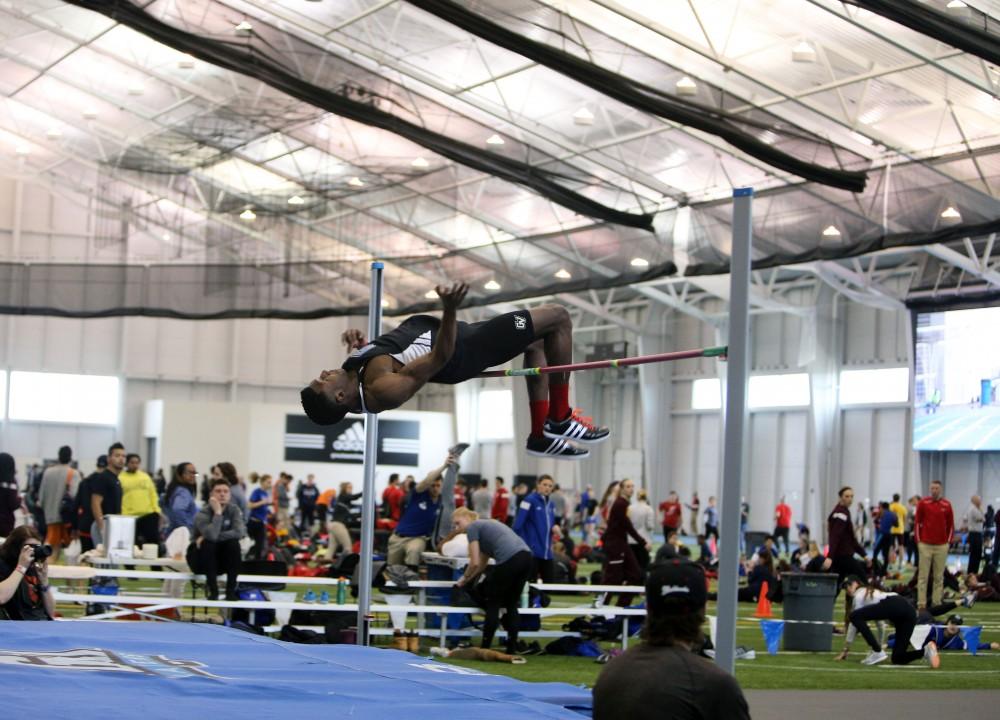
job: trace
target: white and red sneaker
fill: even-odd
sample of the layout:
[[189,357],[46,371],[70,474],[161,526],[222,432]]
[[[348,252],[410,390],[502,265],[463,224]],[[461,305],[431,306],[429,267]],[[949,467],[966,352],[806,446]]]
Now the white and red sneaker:
[[546,438],[560,438],[583,444],[596,444],[604,441],[610,436],[609,428],[596,426],[591,422],[591,418],[585,417],[579,414],[579,410],[575,410],[564,420],[559,423],[546,418],[543,431]]
[[937,645],[934,641],[929,641],[924,648],[924,656],[931,668],[936,669],[940,668],[940,660]]

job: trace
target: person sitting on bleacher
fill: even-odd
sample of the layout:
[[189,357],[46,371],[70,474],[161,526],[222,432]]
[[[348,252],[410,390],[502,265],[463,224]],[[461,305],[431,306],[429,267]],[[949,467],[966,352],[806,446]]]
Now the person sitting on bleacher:
[[217,600],[219,596],[217,578],[218,574],[226,574],[225,600],[238,600],[236,591],[237,579],[241,563],[240,540],[247,534],[241,509],[231,501],[230,485],[227,480],[220,478],[212,482],[208,504],[202,507],[194,519],[194,540],[188,548],[187,559],[192,571],[206,575],[206,597],[210,600]]

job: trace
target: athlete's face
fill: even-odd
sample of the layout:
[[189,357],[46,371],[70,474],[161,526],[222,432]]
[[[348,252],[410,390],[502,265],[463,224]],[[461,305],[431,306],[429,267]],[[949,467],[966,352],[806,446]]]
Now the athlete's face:
[[350,383],[347,373],[342,369],[334,369],[332,370],[323,370],[318,377],[311,382],[309,387],[316,392],[323,395],[337,405],[343,405],[348,398]]

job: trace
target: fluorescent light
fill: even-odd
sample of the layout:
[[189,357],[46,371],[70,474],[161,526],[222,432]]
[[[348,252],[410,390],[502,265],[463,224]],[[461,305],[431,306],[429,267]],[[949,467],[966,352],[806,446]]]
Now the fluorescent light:
[[940,217],[946,219],[956,219],[960,220],[961,216],[960,212],[952,206],[948,206],[945,210],[941,212]]
[[144,87],[140,84],[136,83],[128,86],[127,90],[127,94],[131,96],[140,96],[144,94]]
[[82,115],[85,119],[89,120],[93,120],[98,117],[98,113],[96,109],[92,107],[87,107],[82,111]]
[[684,96],[692,96],[697,94],[697,84],[690,78],[685,76],[676,82],[675,87],[678,94]]
[[573,276],[564,268],[561,268],[554,274],[556,278],[563,279],[569,279]]
[[862,134],[852,130],[849,134],[850,137],[859,142],[868,146],[874,146],[874,141],[870,138]]
[[792,58],[793,62],[808,63],[815,62],[816,58],[816,52],[813,46],[808,42],[804,40],[793,47],[792,52]]
[[411,166],[415,168],[421,169],[429,167],[429,162],[422,157],[417,157],[411,162]]
[[195,58],[190,55],[185,55],[179,59],[177,64],[179,68],[184,69],[191,69],[195,67]]
[[384,298],[381,302],[381,306],[384,308],[389,308],[390,304],[389,300],[385,299]]
[[19,156],[26,156],[30,154],[31,150],[29,146],[25,144],[20,144],[15,147],[15,154]]
[[486,143],[490,145],[502,145],[506,143],[500,135],[493,133],[488,139],[487,137]]
[[427,291],[424,295],[425,298],[430,299],[437,299],[438,297],[436,290],[432,289]]
[[573,115],[573,120],[576,125],[585,126],[589,126],[593,124],[595,116],[588,108],[584,106],[577,110]]
[[630,265],[634,267],[649,267],[649,262],[646,258],[637,257],[630,260]]
[[823,237],[841,237],[841,232],[833,225],[828,225],[822,232]]
[[966,8],[969,6],[961,0],[950,0],[946,6],[949,9],[961,9]]
[[500,290],[501,286],[496,281],[491,279],[491,280],[487,282],[484,286],[485,289],[493,291]]
[[55,140],[62,137],[62,130],[56,127],[52,127],[46,131],[46,137],[51,140]]
[[362,187],[366,184],[358,177],[356,176],[351,178],[348,182],[349,185],[353,187]]
[[300,195],[294,195],[288,199],[287,202],[290,205],[302,205],[306,202]]
[[252,31],[253,27],[248,21],[244,20],[235,26],[235,31],[242,33],[248,33]]
[[238,216],[242,219],[246,221],[252,221],[256,219],[256,215],[251,208],[247,208]]

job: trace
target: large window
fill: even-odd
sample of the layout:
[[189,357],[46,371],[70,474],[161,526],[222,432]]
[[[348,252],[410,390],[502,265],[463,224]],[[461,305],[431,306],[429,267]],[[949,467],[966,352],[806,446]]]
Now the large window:
[[88,424],[113,425],[117,423],[119,408],[119,381],[117,377],[88,375],[11,371],[10,380],[9,416],[11,420]]
[[478,403],[477,436],[479,441],[500,441],[513,439],[513,398],[512,391],[508,389],[502,390],[486,390],[479,393]]
[[808,373],[796,373],[794,374],[759,375],[750,377],[748,392],[748,404],[751,409],[786,407],[799,407],[808,406],[811,398]]
[[705,378],[694,380],[692,387],[692,408],[696,410],[716,410],[721,408],[721,381],[717,378]]
[[909,371],[907,367],[891,368],[845,370],[840,373],[839,400],[841,405],[896,403],[904,403],[908,401],[909,393]]

